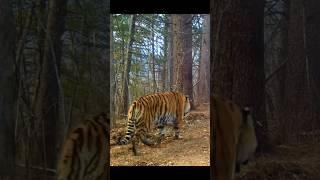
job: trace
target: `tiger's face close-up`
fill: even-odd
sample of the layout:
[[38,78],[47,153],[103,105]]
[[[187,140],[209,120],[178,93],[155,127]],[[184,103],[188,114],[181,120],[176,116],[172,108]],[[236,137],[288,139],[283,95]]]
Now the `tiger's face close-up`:
[[213,130],[215,134],[215,140],[213,145],[215,149],[215,155],[213,164],[214,171],[213,169],[214,174],[213,175],[215,180],[234,180],[236,173],[239,173],[241,165],[246,164],[250,160],[254,158],[255,151],[257,147],[257,140],[252,116],[249,107],[242,108],[233,102],[227,99],[218,96],[214,96],[213,101],[213,110],[214,114],[213,118],[215,118],[213,121],[214,126]]

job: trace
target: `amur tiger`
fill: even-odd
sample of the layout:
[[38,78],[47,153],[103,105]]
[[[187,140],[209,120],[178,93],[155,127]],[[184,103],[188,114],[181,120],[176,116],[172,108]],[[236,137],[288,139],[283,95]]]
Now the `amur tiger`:
[[177,139],[181,138],[179,132],[181,125],[183,122],[183,118],[190,110],[190,103],[189,98],[181,93],[177,92],[166,92],[162,93],[157,93],[143,96],[134,101],[129,108],[128,113],[128,117],[126,132],[125,136],[119,139],[118,143],[122,145],[127,144],[131,141],[133,148],[132,148],[134,155],[138,155],[137,146],[139,139],[145,144],[150,146],[159,143],[159,141],[154,141],[149,138],[151,130],[155,127],[159,128],[161,136],[165,135],[164,134],[164,126],[172,123],[175,131],[175,138]]
[[213,145],[214,151],[212,159],[213,165],[213,180],[233,180],[235,176],[240,170],[240,165],[248,162],[248,160],[253,159],[255,151],[257,146],[257,142],[253,120],[248,107],[241,108],[233,102],[227,99],[214,95],[213,96],[213,110],[212,108],[213,116],[212,129],[214,141]]
[[101,113],[92,119],[84,121],[72,130],[69,135],[66,139],[62,148],[61,155],[58,161],[57,176],[57,180],[106,180],[108,176],[108,168],[107,164],[109,157],[109,151],[108,147],[109,133],[108,134],[110,121],[105,113]]

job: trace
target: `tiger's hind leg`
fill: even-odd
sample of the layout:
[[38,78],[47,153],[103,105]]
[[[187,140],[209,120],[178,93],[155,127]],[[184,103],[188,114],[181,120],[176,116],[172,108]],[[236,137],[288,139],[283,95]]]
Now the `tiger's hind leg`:
[[138,136],[134,136],[132,139],[131,144],[132,142],[132,150],[134,155],[136,156],[140,155],[140,154],[137,147],[139,143],[139,138],[136,137]]
[[159,129],[159,133],[156,138],[157,144],[160,144],[161,142],[165,137],[165,132],[164,125],[159,125],[157,128]]
[[183,139],[183,137],[181,136],[179,127],[174,127],[175,134],[174,139]]
[[178,117],[177,119],[174,123],[174,128],[175,134],[174,139],[183,139],[183,138],[180,134],[181,124],[180,126],[181,122],[180,124],[179,119]]

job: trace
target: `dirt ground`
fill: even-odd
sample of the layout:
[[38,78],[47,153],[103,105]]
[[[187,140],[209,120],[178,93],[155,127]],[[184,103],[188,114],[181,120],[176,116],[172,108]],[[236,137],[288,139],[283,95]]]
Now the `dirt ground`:
[[[138,156],[134,156],[131,149],[132,145],[130,144],[121,146],[117,145],[111,145],[110,154],[110,158],[111,166],[210,166],[210,128],[209,105],[207,104],[199,107],[189,113],[187,117],[184,118],[184,123],[180,132],[183,138],[178,140],[173,139],[174,132],[171,127],[167,128],[166,137],[159,146],[153,147],[147,146],[140,142],[138,148],[140,155]],[[119,127],[111,129],[111,144],[113,144],[119,135],[124,133],[125,129],[125,121],[119,122]]]
[[276,146],[271,154],[265,155],[257,158],[254,162],[250,163],[242,169],[240,175],[237,179],[246,180],[285,180],[320,180],[320,143],[316,144],[310,144],[290,145],[286,145]]

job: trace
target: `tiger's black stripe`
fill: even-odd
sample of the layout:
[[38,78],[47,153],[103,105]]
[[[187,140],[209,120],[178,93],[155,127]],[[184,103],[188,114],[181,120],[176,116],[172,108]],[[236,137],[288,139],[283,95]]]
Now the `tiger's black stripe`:
[[107,140],[109,137],[109,127],[110,121],[106,114],[102,113],[92,119],[84,121],[72,130],[69,134],[65,141],[64,145],[62,149],[60,158],[58,162],[57,175],[57,180],[102,180],[106,179],[107,175],[107,166],[106,164],[109,157],[109,153],[107,149]]

